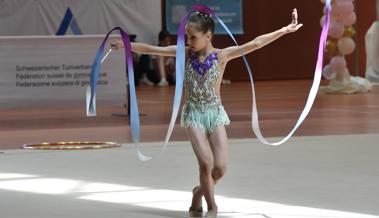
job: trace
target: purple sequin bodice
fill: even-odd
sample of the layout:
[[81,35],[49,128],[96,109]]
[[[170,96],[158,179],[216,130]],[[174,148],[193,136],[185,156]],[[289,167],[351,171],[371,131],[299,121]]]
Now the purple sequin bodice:
[[197,55],[194,52],[190,51],[189,54],[189,60],[192,67],[199,75],[204,76],[207,71],[212,67],[214,60],[217,60],[217,54],[215,51],[209,54],[205,59],[203,63],[200,62]]
[[195,107],[203,111],[208,107],[217,106],[221,104],[221,100],[216,91],[216,84],[220,74],[218,70],[218,60],[217,53],[215,52],[210,53],[205,59],[203,63],[200,62],[196,54],[190,51],[189,56],[187,61],[185,73],[185,78],[186,100],[187,109]]

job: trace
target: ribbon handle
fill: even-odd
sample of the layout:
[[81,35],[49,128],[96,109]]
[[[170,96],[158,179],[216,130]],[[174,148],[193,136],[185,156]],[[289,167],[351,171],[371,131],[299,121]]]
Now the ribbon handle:
[[[91,104],[91,91],[92,89],[90,85],[86,87],[86,112],[87,116],[91,117],[92,116],[96,116],[96,96],[94,93],[94,96],[92,98],[92,106],[90,106]],[[89,108],[93,107],[92,108],[92,109]]]

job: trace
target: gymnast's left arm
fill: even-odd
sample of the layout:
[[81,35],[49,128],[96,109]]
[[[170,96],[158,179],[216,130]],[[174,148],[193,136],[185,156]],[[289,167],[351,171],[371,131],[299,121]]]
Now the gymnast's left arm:
[[232,59],[242,56],[242,54],[245,55],[255,50],[259,49],[281,37],[286,34],[290,33],[295,32],[300,29],[303,25],[304,24],[298,24],[297,15],[297,10],[293,8],[292,17],[292,22],[288,25],[276,31],[256,37],[256,38],[242,45],[238,46],[233,46],[222,49],[220,53],[220,57],[223,61],[227,62]]
[[[131,42],[131,51],[140,54],[156,55],[161,56],[170,56],[175,57],[176,55],[176,45],[164,46],[158,46],[150,45],[145,43],[141,43]],[[110,43],[112,49],[117,50],[125,47],[122,40],[114,40]]]

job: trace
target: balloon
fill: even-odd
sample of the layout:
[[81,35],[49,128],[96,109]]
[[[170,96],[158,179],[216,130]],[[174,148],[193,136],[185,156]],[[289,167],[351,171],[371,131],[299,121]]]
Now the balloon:
[[342,55],[346,55],[351,54],[355,49],[355,45],[356,47],[354,40],[348,37],[343,37],[338,40],[337,45],[339,51]]
[[349,14],[353,12],[354,10],[354,6],[352,2],[353,1],[336,1],[334,5],[334,10],[336,14],[341,15]]
[[356,21],[356,17],[357,19],[355,12],[352,12],[352,13],[341,15],[337,18],[339,22],[343,24],[345,26],[349,26],[355,23]]
[[[332,12],[330,12],[332,17],[338,16],[338,15],[335,10],[333,6],[332,5],[331,11]],[[324,15],[326,12],[326,6],[324,6],[323,11]]]
[[[322,4],[325,4],[326,0],[320,0]],[[332,4],[335,0],[331,0]],[[346,1],[353,1],[353,0],[346,0]],[[345,0],[344,0],[345,1]]]
[[325,79],[330,80],[332,80],[335,76],[336,75],[335,71],[333,71],[332,67],[330,65],[326,65],[323,69],[322,73]]
[[331,59],[330,64],[330,65],[335,72],[341,72],[345,69],[347,64],[345,58],[342,56],[335,56]]
[[348,69],[346,68],[342,73],[342,83],[346,85],[347,84],[350,82],[350,74]]
[[330,57],[331,57],[335,55],[337,50],[337,45],[336,41],[332,39],[328,39],[326,43],[326,52],[329,58]]
[[323,15],[320,20],[320,26],[323,27],[325,19],[325,15]]
[[335,79],[345,85],[349,83],[350,79],[350,74],[348,69],[346,68],[341,71],[335,74]]
[[344,26],[342,24],[335,20],[332,20],[330,24],[328,35],[336,39],[340,38],[343,35],[344,31]]
[[354,37],[356,33],[355,28],[352,26],[348,26],[347,28],[346,26],[343,36],[346,37]]

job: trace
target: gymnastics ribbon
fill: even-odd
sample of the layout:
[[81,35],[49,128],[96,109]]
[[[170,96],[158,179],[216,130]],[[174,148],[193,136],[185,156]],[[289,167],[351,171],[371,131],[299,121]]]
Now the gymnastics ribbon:
[[[249,64],[241,49],[241,55],[248,71],[250,79],[252,90],[253,101],[252,110],[252,128],[255,134],[260,141],[265,144],[275,146],[282,144],[288,140],[295,132],[306,118],[310,111],[316,97],[320,83],[322,74],[322,70],[324,55],[325,48],[330,21],[331,0],[326,0],[326,14],[320,38],[317,63],[314,75],[314,80],[305,106],[299,118],[294,127],[286,137],[279,141],[272,143],[265,139],[262,134],[259,125],[258,113],[256,104],[256,100],[254,84],[253,75]],[[227,32],[238,47],[239,45],[230,31],[221,19],[209,8],[205,6],[201,5],[196,5],[191,8],[194,10],[200,11],[204,13],[209,14],[216,18],[218,21]]]
[[138,157],[141,161],[146,161],[151,159],[151,157],[146,156],[141,152],[139,148],[140,136],[140,130],[139,115],[134,80],[134,74],[132,58],[131,49],[131,44],[129,39],[129,35],[125,32],[119,27],[115,27],[108,33],[102,42],[97,52],[94,60],[92,66],[90,78],[90,84],[87,88],[87,93],[86,97],[87,101],[87,116],[96,116],[96,86],[99,74],[101,62],[103,61],[110,52],[110,50],[104,57],[101,61],[102,54],[104,53],[104,47],[107,40],[110,34],[115,30],[119,30],[124,45],[125,59],[128,71],[129,90],[131,106],[130,111],[130,122],[132,134],[132,141],[135,146],[137,151]]

